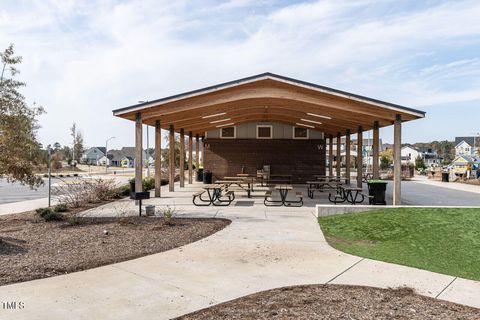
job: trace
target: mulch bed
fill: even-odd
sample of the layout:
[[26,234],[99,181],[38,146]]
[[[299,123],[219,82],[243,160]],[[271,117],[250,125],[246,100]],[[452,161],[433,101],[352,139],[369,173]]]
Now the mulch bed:
[[90,218],[84,217],[62,221],[46,222],[32,212],[0,216],[0,285],[8,284],[53,276],[92,268],[136,258],[147,255],[161,252],[199,240],[216,232],[228,225],[230,221],[225,219],[175,218],[168,224],[163,218],[157,217]]
[[412,289],[407,288],[395,289],[381,289],[369,287],[334,285],[307,285],[281,288],[258,293],[227,302],[177,318],[182,320],[193,319],[463,319],[480,319],[480,310],[415,294]]

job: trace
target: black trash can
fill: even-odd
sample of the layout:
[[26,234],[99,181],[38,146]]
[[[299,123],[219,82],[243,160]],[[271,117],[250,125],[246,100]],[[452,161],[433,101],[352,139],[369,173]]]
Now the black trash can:
[[386,191],[387,182],[386,181],[376,180],[369,180],[367,184],[368,184],[369,196],[372,196],[369,200],[369,204],[372,205],[386,205],[385,195]]
[[212,172],[208,170],[204,170],[203,173],[203,184],[212,184]]
[[449,173],[447,172],[442,172],[442,182],[449,182]]
[[136,181],[132,180],[130,182],[129,180],[130,189],[131,194],[133,192],[135,192],[135,182]]
[[196,179],[198,182],[202,182],[203,180],[203,169],[201,168],[197,170],[197,175]]

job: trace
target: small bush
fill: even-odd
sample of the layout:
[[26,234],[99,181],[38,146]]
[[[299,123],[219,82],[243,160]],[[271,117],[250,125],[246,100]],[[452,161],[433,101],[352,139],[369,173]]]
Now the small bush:
[[130,186],[127,184],[119,187],[115,190],[114,197],[115,198],[117,199],[131,195],[130,194]]
[[59,221],[63,219],[63,215],[61,213],[55,212],[52,209],[48,208],[40,208],[36,210],[36,213],[43,219],[48,222],[51,221]]
[[77,177],[80,176],[76,173],[72,175],[75,177]]
[[68,215],[67,221],[68,225],[73,226],[80,225],[82,222],[81,218],[75,215],[70,215],[69,217]]
[[143,184],[143,189],[144,191],[148,191],[154,189],[155,187],[155,179],[152,177],[147,177],[149,178],[144,178],[142,182]]
[[67,212],[68,210],[68,206],[64,203],[60,203],[58,204],[54,207],[53,211],[59,213],[63,212]]

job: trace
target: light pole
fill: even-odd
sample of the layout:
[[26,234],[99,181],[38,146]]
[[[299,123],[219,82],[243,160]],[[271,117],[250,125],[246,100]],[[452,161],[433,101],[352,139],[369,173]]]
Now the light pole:
[[480,146],[477,147],[477,139],[480,139],[480,133],[478,132],[472,134],[474,134],[474,155],[477,154],[480,156]]
[[106,157],[105,164],[105,173],[107,173],[108,169],[108,141],[110,141],[112,139],[117,138],[112,136],[113,137],[108,138],[106,141],[106,146],[105,159]]
[[51,205],[51,150],[51,145],[49,145],[47,146],[48,152],[48,207],[52,206]]

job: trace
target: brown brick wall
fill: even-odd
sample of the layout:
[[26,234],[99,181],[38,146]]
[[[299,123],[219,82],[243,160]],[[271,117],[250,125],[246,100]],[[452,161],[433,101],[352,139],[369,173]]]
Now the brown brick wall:
[[263,165],[271,165],[271,174],[285,174],[292,175],[292,183],[302,183],[310,179],[315,174],[325,174],[325,142],[323,139],[301,140],[279,139],[268,140],[254,139],[205,139],[204,162],[204,168],[213,172],[214,180],[225,176],[234,176],[242,171],[242,167],[245,167],[245,172],[251,174],[255,174],[257,169],[263,168]]

